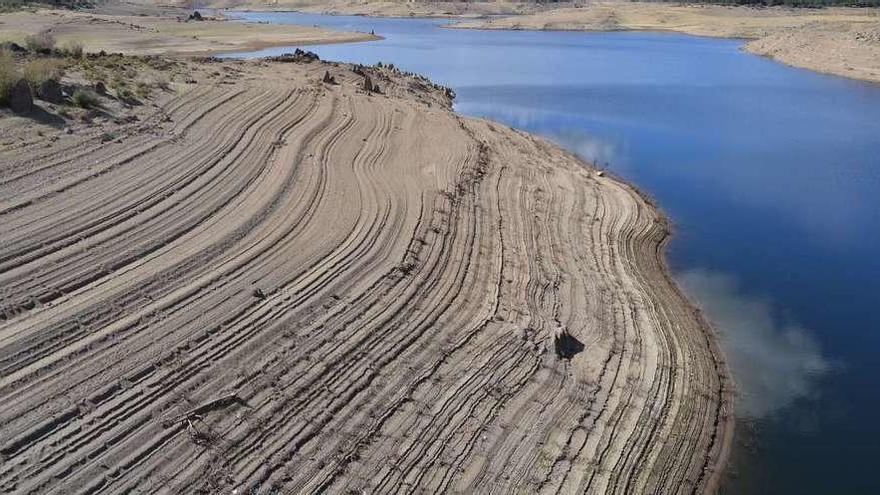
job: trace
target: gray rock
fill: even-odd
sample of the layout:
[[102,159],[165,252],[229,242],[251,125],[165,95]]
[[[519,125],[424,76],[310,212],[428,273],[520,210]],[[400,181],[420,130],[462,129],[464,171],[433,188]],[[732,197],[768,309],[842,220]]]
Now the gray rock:
[[8,102],[9,108],[14,112],[18,114],[25,114],[31,112],[33,108],[33,97],[30,86],[24,79],[20,79],[12,88],[9,95]]
[[4,49],[14,53],[21,53],[19,54],[27,53],[28,50],[24,47],[21,46],[16,43],[9,41],[4,42],[0,43],[0,49]]
[[38,96],[43,100],[54,104],[62,103],[63,99],[62,89],[57,80],[49,79],[41,83],[37,91]]
[[569,333],[567,329],[560,327],[554,333],[554,349],[558,357],[565,359],[570,359],[577,354],[583,351],[585,347],[583,343]]

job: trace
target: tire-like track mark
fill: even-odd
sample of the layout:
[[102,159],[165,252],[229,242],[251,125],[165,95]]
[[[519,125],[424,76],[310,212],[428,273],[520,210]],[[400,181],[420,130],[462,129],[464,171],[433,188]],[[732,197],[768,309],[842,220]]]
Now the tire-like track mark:
[[[249,78],[231,86],[203,82],[167,98],[136,121],[119,125],[122,142],[104,143],[98,133],[9,151],[0,161],[0,398],[0,489],[12,493],[214,493],[241,490],[295,493],[512,493],[692,493],[712,490],[729,442],[730,390],[723,361],[709,330],[667,275],[662,253],[669,231],[666,221],[637,191],[612,178],[603,177],[556,147],[518,131],[452,114],[446,95],[392,69],[369,69],[387,94],[364,94],[359,75],[339,66],[253,62]],[[585,345],[569,360],[554,354],[553,334],[563,328]],[[323,87],[318,80],[329,67],[341,84]]]

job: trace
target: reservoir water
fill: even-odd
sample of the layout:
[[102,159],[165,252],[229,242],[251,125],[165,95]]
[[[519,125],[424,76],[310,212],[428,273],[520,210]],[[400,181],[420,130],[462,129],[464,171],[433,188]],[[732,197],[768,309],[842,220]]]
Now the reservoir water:
[[[653,33],[608,33],[467,31],[442,28],[446,21],[309,15],[292,13],[235,13],[250,21],[311,25],[381,34],[382,41],[305,47],[325,59],[371,64],[382,61],[422,74],[457,91],[456,109],[464,114],[489,118],[544,136],[627,179],[658,200],[677,227],[668,257],[677,279],[716,325],[740,392],[735,450],[722,491],[726,493],[880,493],[880,479],[872,472],[880,455],[880,256],[880,86],[795,69],[741,51],[742,41]],[[268,56],[293,51],[286,47],[233,56]]]

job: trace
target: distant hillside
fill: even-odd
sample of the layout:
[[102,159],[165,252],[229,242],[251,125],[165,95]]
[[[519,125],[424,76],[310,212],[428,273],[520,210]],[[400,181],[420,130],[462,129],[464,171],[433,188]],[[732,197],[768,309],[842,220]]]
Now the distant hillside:
[[683,2],[671,0],[639,0],[644,1],[663,3],[692,4],[733,5],[756,6],[785,6],[794,7],[817,8],[835,6],[864,7],[876,7],[880,6],[880,0],[690,0],[687,2]]
[[44,6],[44,7],[67,8],[73,9],[82,8],[89,8],[95,6],[91,0],[41,0],[37,1],[27,0],[0,0],[0,12],[4,11],[15,10],[20,8],[32,6],[37,7]]

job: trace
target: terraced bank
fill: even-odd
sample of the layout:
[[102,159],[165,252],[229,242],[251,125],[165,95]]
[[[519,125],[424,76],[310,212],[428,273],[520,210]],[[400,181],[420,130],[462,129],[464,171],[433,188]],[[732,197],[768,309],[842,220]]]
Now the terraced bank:
[[[662,259],[669,225],[653,206],[629,186],[596,172],[550,143],[490,122],[455,115],[445,94],[421,80],[386,69],[368,69],[385,94],[366,94],[352,68],[316,63],[229,62],[210,66],[224,77],[201,78],[117,130],[118,141],[87,130],[55,140],[35,139],[0,154],[0,489],[17,493],[289,493],[691,493],[712,490],[730,435],[729,390],[724,367],[709,329],[668,278]],[[568,359],[556,355],[553,335],[564,329],[584,347]],[[320,83],[328,68],[340,84]]]

